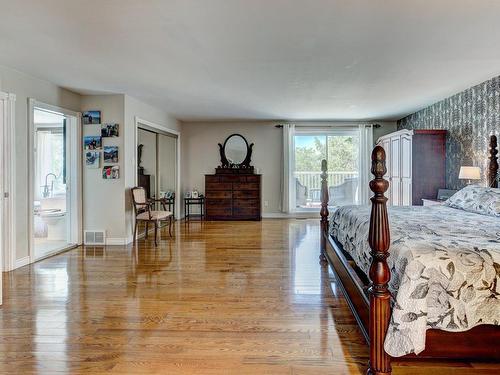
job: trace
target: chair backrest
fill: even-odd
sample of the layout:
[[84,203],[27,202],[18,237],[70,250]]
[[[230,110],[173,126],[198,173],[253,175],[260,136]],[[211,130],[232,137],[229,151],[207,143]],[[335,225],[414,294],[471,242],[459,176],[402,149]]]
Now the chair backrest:
[[137,214],[148,209],[148,203],[147,199],[146,190],[142,187],[135,187],[131,189],[133,203],[136,214]]

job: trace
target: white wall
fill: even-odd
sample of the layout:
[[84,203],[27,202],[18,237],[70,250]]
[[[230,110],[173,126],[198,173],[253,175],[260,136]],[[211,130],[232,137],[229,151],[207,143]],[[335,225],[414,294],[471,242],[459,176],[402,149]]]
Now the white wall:
[[[178,131],[179,127],[177,121],[173,119],[165,112],[126,95],[120,94],[113,95],[86,95],[82,97],[82,110],[101,110],[102,122],[114,122],[119,124],[119,138],[103,138],[103,145],[115,145],[119,147],[119,154],[120,178],[116,180],[102,180],[102,160],[100,170],[84,168],[84,230],[106,230],[109,244],[129,243],[132,239],[133,209],[130,194],[130,188],[135,186],[136,181],[137,167],[135,159],[135,139],[136,135],[135,120],[136,116]],[[85,125],[83,130],[85,134],[97,134],[97,126]]]
[[0,66],[0,90],[6,92],[12,93],[16,95],[15,111],[15,120],[16,124],[15,135],[16,142],[15,146],[16,170],[16,187],[17,185],[15,206],[16,214],[16,260],[24,258],[28,256],[28,215],[33,214],[28,209],[28,98],[33,98],[38,101],[57,106],[74,111],[80,111],[81,97],[80,95],[47,82],[3,66]]
[[[101,110],[101,123],[119,123],[119,137],[108,137],[102,139],[103,146],[118,146],[120,173],[120,178],[115,180],[107,180],[102,178],[102,172],[103,166],[112,164],[104,164],[102,150],[101,152],[100,169],[90,169],[85,166],[85,159],[83,167],[83,213],[84,219],[83,230],[105,230],[109,243],[118,243],[123,242],[126,235],[124,211],[125,192],[124,173],[124,133],[125,129],[124,122],[124,95],[118,94],[114,95],[83,95],[81,105],[82,111],[95,110]],[[82,135],[100,135],[100,125],[82,125]]]
[[[252,156],[252,164],[262,176],[262,190],[263,214],[279,213],[281,209],[281,174],[282,130],[274,126],[280,122],[272,121],[229,121],[227,122],[182,122],[182,195],[185,191],[197,188],[200,192],[204,192],[204,174],[214,174],[214,168],[220,164],[219,150],[216,143],[223,143],[227,136],[233,133],[241,133],[249,143],[255,143]],[[375,139],[382,135],[396,130],[396,123],[378,122],[383,126],[374,132]],[[266,200],[269,206],[263,205]]]

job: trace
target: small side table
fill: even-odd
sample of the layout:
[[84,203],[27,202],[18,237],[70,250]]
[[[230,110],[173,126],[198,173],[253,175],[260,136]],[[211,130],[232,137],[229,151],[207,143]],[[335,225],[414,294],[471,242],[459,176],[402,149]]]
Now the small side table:
[[[204,219],[204,213],[205,199],[204,197],[201,197],[197,198],[184,198],[185,217],[185,221],[189,221],[192,216],[194,217],[195,216],[200,217],[200,221]],[[194,205],[194,206],[198,205],[200,208],[200,214],[191,214],[190,211],[190,207]]]
[[424,206],[429,206],[442,205],[444,201],[440,200],[432,199],[428,199],[422,198],[423,207]]
[[166,206],[168,206],[168,210],[171,212],[172,212],[174,219],[175,217],[175,195],[174,195],[170,198],[164,198]]

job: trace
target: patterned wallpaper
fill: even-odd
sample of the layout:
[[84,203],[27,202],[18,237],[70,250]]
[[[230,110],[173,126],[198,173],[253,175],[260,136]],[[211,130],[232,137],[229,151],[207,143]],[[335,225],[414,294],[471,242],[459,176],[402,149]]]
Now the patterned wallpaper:
[[398,121],[398,129],[444,129],[448,130],[447,139],[446,176],[447,188],[456,189],[463,187],[465,183],[458,179],[460,165],[472,165],[481,167],[483,185],[486,181],[487,163],[487,156],[489,137],[492,134],[500,135],[500,76],[482,83],[432,105],[408,116]]

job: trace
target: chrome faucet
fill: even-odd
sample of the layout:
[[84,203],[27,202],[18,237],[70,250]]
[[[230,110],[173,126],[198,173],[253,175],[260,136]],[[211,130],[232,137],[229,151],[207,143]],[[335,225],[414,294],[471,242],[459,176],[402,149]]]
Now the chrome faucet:
[[[44,189],[42,194],[44,198],[45,198],[49,197],[50,193],[54,192],[53,191],[54,180],[58,178],[57,177],[54,173],[48,173],[45,178],[45,185],[41,187]],[[48,182],[48,178],[51,174],[54,178],[51,183],[50,190],[49,189]]]

